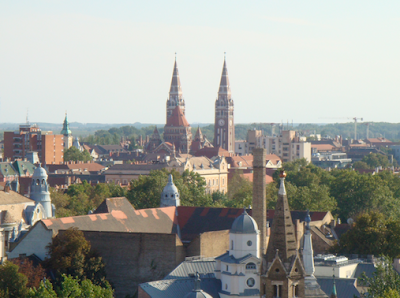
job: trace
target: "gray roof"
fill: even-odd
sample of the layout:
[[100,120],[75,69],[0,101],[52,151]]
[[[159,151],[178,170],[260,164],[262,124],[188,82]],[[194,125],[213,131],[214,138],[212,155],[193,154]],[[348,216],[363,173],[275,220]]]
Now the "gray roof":
[[[359,297],[360,295],[356,287],[356,279],[353,278],[349,279],[345,279],[335,278],[337,293],[337,297],[344,298],[350,298]],[[333,287],[333,278],[331,278],[317,277],[317,280],[322,290],[329,296],[331,295]]]
[[[187,278],[185,279],[175,279],[163,280],[145,283],[139,285],[143,291],[147,293],[150,297],[155,298],[184,298],[188,293],[192,292],[195,285],[195,278]],[[215,278],[202,278],[200,284],[200,288],[209,295],[214,298],[219,298],[219,292],[221,288],[221,282]]]
[[359,263],[357,267],[355,273],[355,278],[359,278],[361,277],[363,272],[367,275],[366,276],[370,278],[373,277],[373,273],[377,270],[376,269],[373,263]]
[[237,264],[239,264],[248,259],[248,258],[255,257],[254,255],[250,254],[248,254],[241,258],[238,258],[238,259],[231,255],[229,255],[229,252],[226,252],[226,253],[214,259],[219,260],[226,263]]
[[254,219],[245,211],[244,210],[243,214],[236,218],[232,225],[230,232],[231,233],[250,234],[254,234],[258,232],[258,228],[256,223]]
[[214,258],[201,258],[197,260],[188,260],[183,262],[164,278],[165,280],[170,279],[186,279],[189,277],[194,277],[196,273],[199,273],[201,279],[208,278],[213,278],[215,277],[214,273],[215,267],[216,262]]

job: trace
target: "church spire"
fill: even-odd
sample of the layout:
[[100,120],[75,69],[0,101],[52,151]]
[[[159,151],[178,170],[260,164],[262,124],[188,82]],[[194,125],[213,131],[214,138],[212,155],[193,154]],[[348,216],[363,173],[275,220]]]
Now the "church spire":
[[230,100],[231,98],[231,92],[229,79],[227,67],[226,62],[226,54],[225,52],[224,61],[224,62],[221,76],[219,89],[218,94],[218,99],[226,99]]
[[276,204],[274,217],[271,229],[271,235],[268,246],[267,254],[267,258],[270,263],[274,258],[276,250],[279,249],[279,256],[284,263],[291,257],[296,255],[297,243],[296,245],[295,231],[290,211],[286,192],[284,184],[284,180],[286,176],[286,172],[281,172],[280,176],[281,184]]
[[63,128],[61,132],[62,135],[67,136],[71,135],[72,133],[69,127],[69,124],[67,116],[67,111],[65,114],[64,124],[63,122]]
[[314,265],[313,254],[312,242],[310,228],[310,224],[311,220],[310,216],[309,211],[307,211],[307,215],[305,219],[306,227],[306,231],[304,237],[303,255],[303,259],[305,271],[307,276],[314,276],[315,269]]
[[167,101],[167,120],[171,115],[173,110],[176,106],[180,106],[181,111],[182,110],[183,114],[185,114],[185,103],[183,99],[182,90],[179,73],[177,64],[176,53],[175,54],[175,59],[173,71],[170,88],[169,95],[169,97]]

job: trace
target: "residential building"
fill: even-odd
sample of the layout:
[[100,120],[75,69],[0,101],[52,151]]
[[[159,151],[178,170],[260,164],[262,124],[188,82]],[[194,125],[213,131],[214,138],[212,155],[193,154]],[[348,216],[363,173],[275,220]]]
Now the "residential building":
[[46,132],[41,130],[37,125],[25,124],[19,126],[19,131],[9,132],[4,132],[4,158],[7,158],[11,160],[23,159],[28,157],[29,152],[34,151],[38,152],[38,157],[43,164],[56,164],[63,162],[64,140],[64,135],[56,135],[49,131]]
[[317,166],[323,168],[345,168],[352,163],[352,159],[348,158],[347,157],[347,153],[341,152],[323,152],[321,153],[313,153],[312,156],[312,163]]

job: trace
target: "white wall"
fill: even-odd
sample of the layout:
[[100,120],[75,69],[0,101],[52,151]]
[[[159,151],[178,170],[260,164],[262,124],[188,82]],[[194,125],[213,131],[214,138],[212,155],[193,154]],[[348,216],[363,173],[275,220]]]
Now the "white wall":
[[47,253],[46,246],[51,242],[53,233],[52,230],[47,230],[42,223],[43,222],[38,222],[28,233],[21,241],[13,250],[12,252],[7,252],[8,257],[9,259],[16,258],[20,256],[20,254],[25,254],[28,256],[34,254],[42,260],[46,259]]

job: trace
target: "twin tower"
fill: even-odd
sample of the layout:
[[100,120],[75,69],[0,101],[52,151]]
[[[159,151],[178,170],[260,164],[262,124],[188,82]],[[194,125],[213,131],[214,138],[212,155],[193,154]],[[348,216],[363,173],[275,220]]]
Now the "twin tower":
[[[218,94],[218,96],[215,102],[215,117],[214,140],[214,147],[220,147],[232,153],[235,151],[235,139],[234,116],[234,103],[231,96],[231,91],[226,63],[226,57],[224,61]],[[166,103],[166,118],[168,124],[168,118],[172,116],[175,109],[178,106],[181,112],[185,115],[185,100],[183,99],[182,90],[176,59],[175,57],[175,61],[169,96]]]

